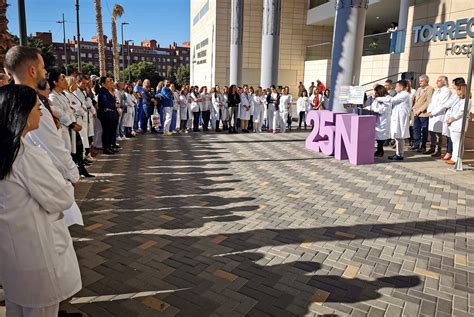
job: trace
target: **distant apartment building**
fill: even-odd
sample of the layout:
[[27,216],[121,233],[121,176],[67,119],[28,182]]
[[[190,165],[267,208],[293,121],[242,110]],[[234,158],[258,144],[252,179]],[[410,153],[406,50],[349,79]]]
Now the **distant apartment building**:
[[[144,40],[138,45],[129,40],[123,47],[120,44],[120,54],[119,58],[121,70],[131,64],[145,61],[155,64],[160,75],[165,76],[168,68],[176,69],[183,65],[189,65],[190,61],[190,42],[185,42],[179,47],[177,43],[173,43],[166,47],[161,47],[156,40]],[[60,42],[53,42],[51,32],[37,32],[36,37],[40,39],[46,44],[51,44],[55,47],[56,66],[63,66],[65,62],[70,63],[77,62],[77,41],[76,37],[67,40],[66,45],[66,55],[64,51],[64,43]],[[80,45],[81,62],[87,62],[99,66],[98,41],[98,37],[94,35],[90,41],[85,41],[81,38]],[[107,36],[104,36],[104,43],[106,43],[105,56],[106,54],[106,70],[112,72],[113,70],[113,46],[111,40],[107,40]]]

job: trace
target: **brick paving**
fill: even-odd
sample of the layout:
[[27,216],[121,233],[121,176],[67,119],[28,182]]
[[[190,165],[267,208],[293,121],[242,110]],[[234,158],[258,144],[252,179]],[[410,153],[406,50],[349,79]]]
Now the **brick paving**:
[[99,177],[81,182],[77,187],[77,198],[84,215],[85,226],[71,228],[82,272],[84,290],[61,307],[93,316],[330,316],[474,316],[474,191],[467,181],[455,185],[453,176],[426,175],[406,162],[394,163],[379,161],[375,165],[357,167],[304,150],[304,133],[291,133],[283,135],[257,134],[226,135],[209,133],[167,137],[151,135],[124,142],[124,150],[117,156],[100,156],[91,170]]

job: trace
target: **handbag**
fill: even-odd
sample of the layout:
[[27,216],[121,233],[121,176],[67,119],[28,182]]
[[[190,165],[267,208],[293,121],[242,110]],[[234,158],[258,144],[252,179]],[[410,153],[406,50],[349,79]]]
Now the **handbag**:
[[158,112],[157,107],[156,108],[155,106],[153,115],[151,117],[152,122],[152,126],[157,129],[159,128],[160,124],[160,117]]

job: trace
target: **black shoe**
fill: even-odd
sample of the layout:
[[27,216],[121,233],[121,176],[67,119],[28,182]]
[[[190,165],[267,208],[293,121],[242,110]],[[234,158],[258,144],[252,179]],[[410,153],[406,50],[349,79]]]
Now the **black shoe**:
[[430,149],[422,153],[425,155],[430,155],[436,152],[435,151],[434,149]]
[[425,152],[426,150],[426,148],[420,147],[422,148],[418,148],[416,151],[416,152],[421,153]]
[[440,157],[441,156],[441,152],[439,151],[438,151],[434,153],[430,156],[433,157]]
[[375,157],[383,157],[384,156],[384,152],[382,151],[376,151],[374,154]]
[[116,144],[115,144],[111,146],[112,148],[118,150],[122,150],[122,147],[120,145]]
[[103,149],[103,154],[110,155],[116,154],[116,152],[111,149],[105,149],[104,151]]
[[95,176],[89,173],[83,165],[80,165],[78,166],[79,172],[80,175],[85,177],[87,178],[91,178],[95,177]]
[[394,155],[393,156],[389,156],[388,158],[389,160],[398,161],[402,161],[404,158],[402,156]]
[[218,128],[214,131],[217,132],[221,132],[221,129]]
[[93,162],[87,159],[84,159],[83,162],[84,165],[89,166],[93,164]]
[[85,316],[81,313],[76,312],[74,313],[69,313],[65,311],[62,310],[58,312],[58,317],[82,317]]

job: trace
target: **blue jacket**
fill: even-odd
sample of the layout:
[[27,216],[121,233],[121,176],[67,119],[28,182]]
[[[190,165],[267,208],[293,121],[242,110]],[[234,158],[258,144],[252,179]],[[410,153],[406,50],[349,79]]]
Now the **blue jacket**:
[[111,111],[115,112],[116,110],[116,99],[114,95],[110,93],[107,89],[102,87],[99,91],[98,96],[98,104],[99,112],[111,112]]
[[163,87],[161,90],[161,92],[159,93],[162,103],[163,107],[173,107],[173,104],[174,96],[171,90],[167,87]]

